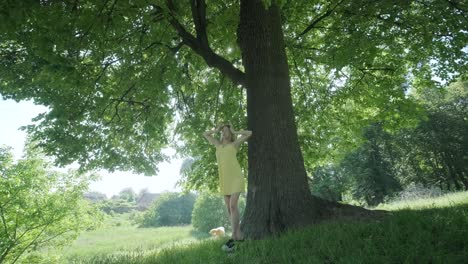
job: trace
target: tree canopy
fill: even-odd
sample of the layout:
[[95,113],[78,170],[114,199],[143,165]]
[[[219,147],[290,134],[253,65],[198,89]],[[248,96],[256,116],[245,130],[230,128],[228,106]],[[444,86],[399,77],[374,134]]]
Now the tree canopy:
[[[61,165],[77,161],[83,169],[100,168],[126,170],[155,175],[157,163],[167,158],[160,151],[169,144],[176,147],[180,155],[194,158],[184,181],[187,188],[197,189],[216,186],[216,168],[213,152],[199,134],[220,121],[230,121],[237,127],[247,127],[253,131],[248,150],[248,183],[247,203],[242,225],[243,232],[249,237],[256,238],[313,223],[323,217],[363,211],[311,196],[307,183],[307,172],[331,159],[339,159],[364,140],[361,130],[378,121],[385,132],[416,123],[423,109],[407,97],[408,90],[441,89],[441,85],[457,78],[466,79],[467,57],[466,3],[453,0],[385,1],[355,0],[323,0],[307,1],[267,0],[214,1],[202,0],[180,1],[167,0],[35,1],[3,1],[0,22],[0,92],[5,97],[17,100],[34,99],[36,103],[48,106],[50,110],[34,119],[39,123],[27,127],[34,140]],[[367,161],[371,164],[383,159],[374,155]],[[377,150],[376,145],[367,144],[364,148]],[[246,163],[245,151],[240,159]]]
[[[156,165],[167,158],[160,151],[169,144],[176,145],[179,155],[195,158],[189,178],[185,182],[188,189],[216,185],[216,167],[213,153],[200,136],[201,132],[220,121],[229,119],[235,126],[246,127],[246,98],[244,86],[244,67],[238,42],[239,1],[170,1],[156,0],[112,1],[37,1],[3,1],[0,8],[0,92],[4,98],[19,100],[33,99],[35,103],[48,106],[50,110],[34,119],[39,123],[26,127],[46,153],[56,157],[58,163],[63,165],[76,161],[85,169],[100,168],[126,170],[149,174],[156,174]],[[279,5],[290,72],[294,108],[300,143],[308,170],[360,143],[359,136],[362,128],[377,120],[383,120],[385,130],[413,123],[420,110],[405,96],[409,88],[422,89],[439,85],[437,80],[450,81],[467,72],[467,5],[462,1],[448,0],[392,1],[345,0],[281,1],[264,1],[265,7]],[[246,152],[240,158],[245,164]]]

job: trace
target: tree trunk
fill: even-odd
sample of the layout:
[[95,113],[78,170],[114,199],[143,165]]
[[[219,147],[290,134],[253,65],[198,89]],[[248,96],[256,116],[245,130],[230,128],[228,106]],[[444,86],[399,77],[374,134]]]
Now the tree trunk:
[[298,143],[291,96],[291,89],[289,79],[289,71],[286,56],[280,17],[279,8],[274,4],[266,9],[260,0],[241,0],[240,22],[238,29],[238,40],[241,48],[246,77],[248,124],[249,129],[253,130],[253,135],[249,141],[249,149],[248,154],[249,164],[247,205],[242,222],[242,230],[248,238],[259,238],[280,232],[288,228],[303,226],[311,223],[318,214],[318,209],[308,188],[307,177],[301,152]]
[[326,201],[311,195],[309,188],[303,159],[298,140],[292,101],[289,71],[281,23],[280,10],[274,3],[270,7],[265,7],[262,0],[240,0],[240,20],[237,34],[245,71],[245,86],[247,90],[247,100],[248,128],[254,132],[249,142],[248,159],[249,159],[247,204],[242,221],[241,228],[246,238],[257,239],[280,233],[286,230],[306,226],[323,219],[339,216],[339,217],[366,218],[370,215],[378,215],[359,207],[344,205],[334,202]]

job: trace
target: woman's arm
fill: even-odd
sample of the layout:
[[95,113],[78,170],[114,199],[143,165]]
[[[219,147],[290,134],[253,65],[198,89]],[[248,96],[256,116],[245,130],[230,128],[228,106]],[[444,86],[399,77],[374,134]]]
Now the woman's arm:
[[250,138],[252,134],[252,131],[246,130],[239,131],[235,131],[231,125],[230,127],[231,133],[236,134],[238,134],[242,136],[240,137],[234,141],[234,145],[235,145],[238,150],[240,146],[243,142],[244,142],[248,140],[248,138]]
[[220,127],[217,128],[212,130],[206,131],[203,134],[204,137],[212,144],[216,146],[220,144],[220,141],[212,136],[214,134],[220,131]]

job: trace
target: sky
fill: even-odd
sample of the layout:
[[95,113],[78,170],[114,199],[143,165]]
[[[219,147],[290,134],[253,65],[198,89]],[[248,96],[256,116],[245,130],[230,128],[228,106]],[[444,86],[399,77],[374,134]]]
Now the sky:
[[[182,159],[173,159],[168,162],[160,163],[159,167],[159,172],[157,176],[148,176],[133,174],[130,172],[118,172],[110,173],[104,170],[97,172],[101,175],[101,179],[90,184],[90,191],[98,191],[104,193],[109,197],[119,193],[123,188],[130,187],[137,193],[142,189],[147,188],[150,192],[157,193],[168,191],[180,191],[181,187],[175,187],[176,183],[180,178],[179,170],[182,163]],[[48,111],[46,107],[37,105],[30,101],[22,101],[18,103],[13,100],[3,100],[0,95],[0,145],[6,145],[12,147],[15,159],[20,159],[23,151],[26,133],[18,129],[22,126],[34,123],[31,119],[40,113]],[[172,155],[176,152],[172,149],[163,149],[164,154]]]

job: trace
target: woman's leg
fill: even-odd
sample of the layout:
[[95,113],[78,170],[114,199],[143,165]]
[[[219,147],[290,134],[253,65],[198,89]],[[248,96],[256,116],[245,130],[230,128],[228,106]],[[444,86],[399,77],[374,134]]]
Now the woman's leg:
[[238,206],[238,202],[240,193],[235,193],[230,196],[230,204],[229,204],[231,220],[232,230],[232,238],[235,240],[239,240],[243,239],[243,235],[241,234],[240,227],[240,215]]
[[229,219],[231,219],[230,203],[230,197],[232,196],[228,195],[224,195],[224,198],[225,204],[227,208]]

